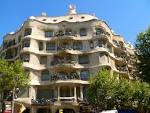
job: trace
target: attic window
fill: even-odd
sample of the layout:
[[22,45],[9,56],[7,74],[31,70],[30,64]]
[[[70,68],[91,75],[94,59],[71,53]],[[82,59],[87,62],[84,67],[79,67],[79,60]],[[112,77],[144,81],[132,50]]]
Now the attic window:
[[55,19],[52,21],[56,22],[58,20]]
[[86,17],[82,16],[81,19],[84,19]]
[[73,17],[69,17],[70,20],[74,18]]
[[41,20],[44,21],[46,21],[46,19]]

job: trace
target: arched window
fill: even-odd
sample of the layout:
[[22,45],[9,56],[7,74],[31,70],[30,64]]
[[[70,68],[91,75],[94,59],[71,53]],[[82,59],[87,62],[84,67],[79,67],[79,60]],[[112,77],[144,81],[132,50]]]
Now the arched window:
[[27,28],[26,30],[25,28],[24,36],[31,35],[32,29],[31,28]]
[[50,75],[48,70],[43,70],[41,73],[41,81],[46,81],[50,80]]

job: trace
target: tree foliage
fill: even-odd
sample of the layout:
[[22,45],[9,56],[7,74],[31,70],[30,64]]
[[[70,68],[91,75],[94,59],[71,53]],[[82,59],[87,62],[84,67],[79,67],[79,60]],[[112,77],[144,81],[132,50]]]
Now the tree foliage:
[[139,61],[137,67],[138,65],[139,77],[141,78],[145,81],[149,82],[150,84],[150,28],[149,28],[144,32],[142,32],[138,34],[135,44],[135,47],[137,52],[137,56]]
[[0,92],[2,92],[6,90],[8,91],[12,91],[14,88],[27,87],[29,82],[29,77],[27,73],[25,71],[22,65],[21,61],[18,60],[14,62],[8,62],[4,60],[0,59]]
[[140,110],[144,108],[150,108],[150,88],[149,84],[143,82],[137,81],[132,81],[124,79],[117,79],[117,76],[114,76],[110,75],[109,71],[105,70],[101,70],[97,75],[92,77],[90,81],[90,86],[88,90],[88,99],[91,105],[95,106],[96,107],[100,107],[100,109],[108,109],[121,108],[125,109],[126,108],[136,109]]

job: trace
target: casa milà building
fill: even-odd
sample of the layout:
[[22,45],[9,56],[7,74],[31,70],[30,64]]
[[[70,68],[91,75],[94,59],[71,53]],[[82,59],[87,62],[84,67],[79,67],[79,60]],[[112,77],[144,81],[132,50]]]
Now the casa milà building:
[[133,79],[133,69],[134,71],[133,63],[130,56],[134,56],[134,51],[133,47],[129,44],[125,43],[124,39],[119,35],[114,33],[112,29],[108,25],[105,21],[99,19],[95,16],[90,14],[78,14],[74,5],[70,5],[69,8],[68,14],[64,16],[54,17],[49,17],[46,13],[42,13],[41,16],[32,16],[28,18],[16,32],[9,33],[4,36],[3,43],[1,49],[1,57],[9,61],[14,61],[17,59],[21,59],[23,63],[24,68],[29,73],[31,81],[30,82],[30,88],[22,89],[15,100],[14,99],[15,103],[19,103],[23,104],[26,108],[26,113],[57,113],[60,108],[67,113],[78,113],[80,110],[80,103],[87,101],[87,88],[89,84],[89,80],[90,76],[94,76],[102,67],[106,69],[110,70],[111,74],[117,73],[120,79],[121,78]]

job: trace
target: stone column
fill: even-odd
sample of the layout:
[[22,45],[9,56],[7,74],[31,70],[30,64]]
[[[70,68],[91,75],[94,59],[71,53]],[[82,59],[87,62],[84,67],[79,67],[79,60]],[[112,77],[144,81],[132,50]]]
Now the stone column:
[[76,90],[76,86],[74,86],[74,98],[76,102],[77,100]]
[[31,109],[30,113],[36,113],[37,112],[37,108],[36,108],[32,106]]
[[60,86],[58,86],[57,89],[57,101],[60,101]]
[[83,86],[80,86],[80,97],[82,101],[83,99]]

